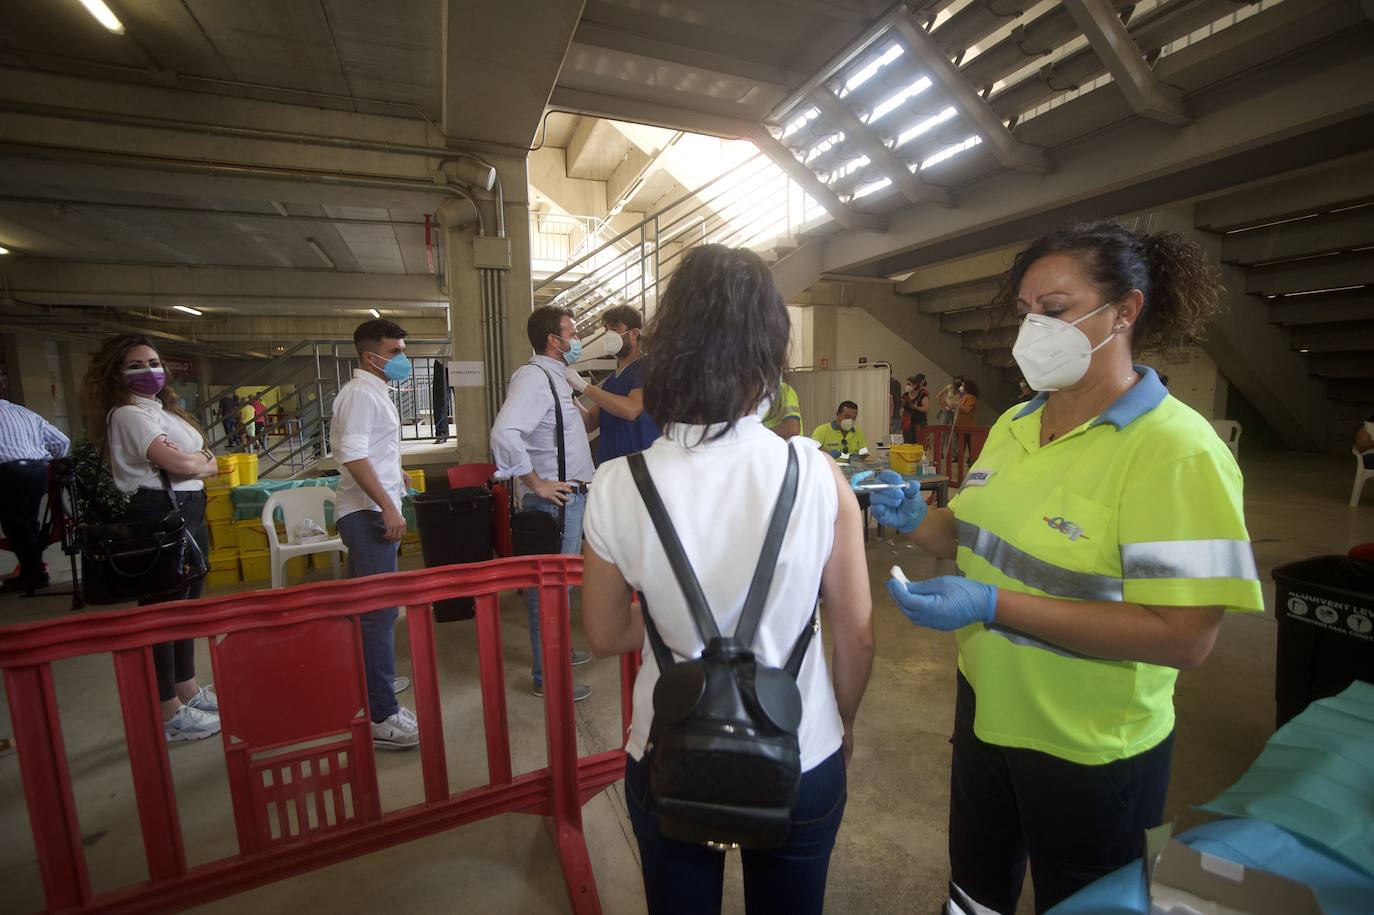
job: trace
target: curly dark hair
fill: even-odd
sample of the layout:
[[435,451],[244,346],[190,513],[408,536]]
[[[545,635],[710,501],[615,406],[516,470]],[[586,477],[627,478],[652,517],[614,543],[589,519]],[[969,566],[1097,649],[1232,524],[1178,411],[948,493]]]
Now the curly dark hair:
[[663,427],[676,423],[697,425],[724,424],[703,441],[723,437],[739,419],[756,409],[765,396],[776,400],[789,346],[790,321],[785,303],[762,259],[749,249],[710,244],[692,249],[676,268],[645,335],[652,343],[653,358],[647,365],[644,388],[644,408]]
[[[157,348],[150,338],[140,334],[123,334],[107,339],[92,358],[84,378],[82,397],[90,439],[100,449],[106,444],[108,415],[114,408],[131,404],[135,395],[125,379],[123,368],[128,352],[136,346],[147,346],[156,352]],[[209,443],[199,423],[183,409],[180,398],[169,383],[160,390],[156,396],[162,403],[165,410],[180,417],[201,434],[203,447],[209,448]],[[168,382],[172,380],[169,371]]]
[[1221,310],[1219,272],[1200,246],[1177,233],[1135,233],[1114,222],[1077,223],[1043,235],[1018,255],[1002,279],[996,303],[1013,310],[1023,277],[1032,264],[1055,253],[1074,256],[1107,302],[1116,301],[1134,288],[1141,291],[1145,306],[1131,331],[1132,350],[1169,354],[1204,339],[1208,325]]

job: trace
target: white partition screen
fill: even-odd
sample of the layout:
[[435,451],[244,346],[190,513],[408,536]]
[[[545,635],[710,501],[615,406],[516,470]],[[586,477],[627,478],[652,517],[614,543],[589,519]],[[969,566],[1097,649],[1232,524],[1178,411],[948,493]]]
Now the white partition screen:
[[890,404],[889,369],[888,363],[872,363],[860,366],[847,366],[827,369],[801,368],[787,371],[783,378],[797,391],[802,413],[802,434],[809,436],[816,426],[833,420],[839,404],[846,399],[855,402],[859,408],[857,424],[872,447],[887,442]]

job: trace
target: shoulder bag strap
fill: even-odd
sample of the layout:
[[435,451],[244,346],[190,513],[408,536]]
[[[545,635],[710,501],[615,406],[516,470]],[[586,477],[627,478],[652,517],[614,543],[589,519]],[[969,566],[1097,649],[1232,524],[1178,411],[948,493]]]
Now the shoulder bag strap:
[[782,485],[767,531],[762,549],[735,633],[735,638],[746,646],[752,645],[771,586],[779,553],[793,506],[798,486],[799,468],[795,448],[788,442],[787,447],[788,454],[787,465]]
[[814,635],[819,629],[820,623],[818,613],[819,598],[817,604],[813,608],[813,612],[796,640],[783,668],[795,681],[797,678],[805,656]]
[[[556,446],[558,481],[566,481],[566,471],[564,437],[564,428],[560,400],[552,376],[536,363],[527,363],[538,369],[546,378],[553,400],[556,431]],[[559,504],[559,524],[560,530],[564,529],[565,523],[566,505]]]
[[692,568],[660,497],[652,481],[641,453],[634,453],[627,458],[634,480],[682,591],[698,633],[704,644],[721,636],[696,574]]
[[669,648],[658,631],[647,606],[647,600],[643,592],[638,592],[642,620],[646,631],[655,660],[660,672],[675,663],[673,652]]

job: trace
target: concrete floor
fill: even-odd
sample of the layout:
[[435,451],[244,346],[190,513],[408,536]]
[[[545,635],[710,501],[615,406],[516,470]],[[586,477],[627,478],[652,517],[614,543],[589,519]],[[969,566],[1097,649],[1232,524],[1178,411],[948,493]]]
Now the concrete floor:
[[[880,585],[895,560],[915,578],[948,572],[951,565],[920,557],[916,550],[874,541],[868,548],[877,620],[878,656],[860,716],[848,807],[830,872],[828,909],[839,913],[934,912],[943,896],[946,877],[945,827],[955,651],[952,637],[916,629],[895,611]],[[1249,766],[1272,730],[1274,645],[1272,568],[1285,562],[1374,540],[1374,497],[1357,509],[1348,508],[1350,459],[1274,453],[1245,458],[1248,521],[1265,586],[1269,613],[1229,617],[1208,664],[1179,678],[1177,750],[1167,815],[1186,827],[1204,817],[1189,808],[1215,796]],[[568,902],[550,842],[536,817],[506,815],[202,906],[215,914],[307,911],[548,913],[568,911]],[[92,880],[98,891],[147,878],[109,658],[100,655],[56,665],[55,676]],[[213,739],[171,748],[184,834],[192,865],[236,852],[220,741]],[[472,625],[453,622],[439,627],[439,658],[451,785],[458,791],[485,781]],[[623,795],[618,784],[584,807],[588,842],[605,912],[635,913],[644,911],[635,844],[626,819]],[[43,905],[14,754],[0,759],[0,883],[6,890],[5,911],[24,912]],[[528,694],[528,643],[523,602],[512,594],[503,605],[515,772],[544,764],[542,706]],[[576,709],[584,753],[612,748],[619,732],[617,664],[602,660],[576,672],[595,692]],[[416,754],[377,754],[385,810],[413,804],[422,798]],[[0,621],[9,624],[64,616],[67,598],[0,598]],[[738,856],[727,864],[726,912],[742,912]],[[398,628],[399,667],[409,667],[403,626]],[[8,704],[0,708],[0,736],[9,733]],[[203,643],[198,664],[208,675],[209,663]]]

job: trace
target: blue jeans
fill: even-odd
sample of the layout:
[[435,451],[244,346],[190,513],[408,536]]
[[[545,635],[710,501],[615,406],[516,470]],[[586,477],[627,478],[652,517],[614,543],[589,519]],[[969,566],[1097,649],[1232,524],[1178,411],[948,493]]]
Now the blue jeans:
[[[378,724],[397,712],[399,706],[393,691],[395,668],[394,627],[399,614],[397,607],[390,607],[359,615],[370,718]],[[385,540],[382,512],[363,510],[349,513],[338,520],[338,532],[348,550],[348,576],[355,578],[397,571],[399,542]]]
[[[788,844],[778,850],[741,851],[746,909],[749,913],[785,912],[789,915],[821,915],[829,863],[847,799],[846,776],[842,751],[838,751],[802,776]],[[625,788],[629,815],[640,849],[648,915],[702,915],[721,912],[725,854],[704,846],[667,839],[661,833],[648,796],[649,763],[628,758],[626,767]]]
[[[575,555],[581,553],[582,524],[586,501],[586,495],[582,493],[572,493],[566,507],[561,553]],[[542,663],[539,612],[539,590],[535,588],[526,589],[526,595],[532,655],[532,677],[535,687],[542,685]],[[525,493],[522,502],[522,510],[541,510],[557,516],[558,505],[531,493]]]

